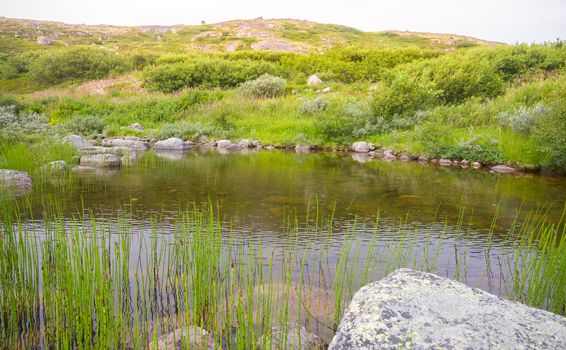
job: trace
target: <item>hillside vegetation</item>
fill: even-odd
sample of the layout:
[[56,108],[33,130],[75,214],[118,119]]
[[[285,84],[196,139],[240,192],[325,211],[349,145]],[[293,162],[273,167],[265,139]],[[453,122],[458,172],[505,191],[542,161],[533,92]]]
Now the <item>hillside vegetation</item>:
[[[531,169],[566,170],[566,45],[561,41],[535,45],[501,45],[467,37],[399,32],[367,33],[346,27],[291,20],[235,21],[211,25],[159,27],[74,26],[57,23],[1,19],[0,74],[1,105],[16,105],[3,108],[0,124],[3,140],[22,137],[7,127],[29,115],[45,117],[50,131],[39,131],[41,136],[77,132],[90,136],[103,133],[110,137],[130,134],[160,138],[173,136],[196,140],[203,136],[215,139],[256,138],[264,144],[283,145],[309,144],[324,147],[343,147],[354,141],[366,140],[403,154],[508,164]],[[324,82],[316,86],[307,85],[307,79],[314,73]],[[135,122],[143,124],[145,131],[129,131],[128,126]],[[38,45],[38,36],[50,39],[52,45]]]

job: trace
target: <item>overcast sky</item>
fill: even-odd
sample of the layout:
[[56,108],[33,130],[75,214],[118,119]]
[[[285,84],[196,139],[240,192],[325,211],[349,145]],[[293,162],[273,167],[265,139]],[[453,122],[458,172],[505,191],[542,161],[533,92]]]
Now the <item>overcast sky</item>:
[[197,0],[99,0],[95,1],[73,0],[1,0],[0,5],[0,15],[7,17],[52,20],[70,23],[130,25],[163,24],[199,24],[201,20],[211,23],[235,19],[246,19],[262,16],[266,18],[287,18],[304,19],[324,23],[343,24],[367,31],[402,30],[460,34],[509,43],[551,41],[558,37],[566,40],[566,0],[356,0]]

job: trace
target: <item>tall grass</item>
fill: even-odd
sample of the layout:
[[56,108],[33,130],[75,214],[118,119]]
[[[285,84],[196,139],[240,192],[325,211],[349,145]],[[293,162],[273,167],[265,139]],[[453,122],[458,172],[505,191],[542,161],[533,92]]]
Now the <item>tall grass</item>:
[[[337,231],[331,217],[321,217],[319,212],[309,213],[303,221],[291,213],[282,232],[286,237],[283,245],[277,246],[240,234],[220,220],[222,213],[212,205],[181,210],[171,220],[156,214],[147,219],[147,227],[135,226],[133,214],[127,209],[120,211],[115,220],[101,220],[85,209],[66,219],[57,201],[47,202],[41,225],[21,218],[20,212],[25,210],[11,201],[2,201],[0,209],[2,220],[0,243],[0,348],[24,348],[40,345],[50,348],[146,348],[163,334],[190,326],[198,326],[210,332],[217,346],[227,349],[272,348],[274,335],[286,341],[286,335],[293,327],[302,326],[329,342],[352,296],[362,285],[380,278],[401,267],[430,271],[466,282],[468,252],[456,244],[468,232],[467,217],[463,209],[449,236],[447,221],[426,229],[412,226],[406,218],[395,224],[382,222],[378,215],[372,230],[357,220]],[[502,267],[502,296],[561,314],[565,314],[566,258],[566,237],[562,221],[552,224],[545,221],[542,213],[536,213],[509,228],[510,245],[498,246],[497,255],[489,242],[485,245],[486,275],[494,258]],[[373,232],[368,240],[360,240],[357,233],[360,229]],[[441,261],[448,256],[456,262]],[[274,325],[280,334],[272,334]]]

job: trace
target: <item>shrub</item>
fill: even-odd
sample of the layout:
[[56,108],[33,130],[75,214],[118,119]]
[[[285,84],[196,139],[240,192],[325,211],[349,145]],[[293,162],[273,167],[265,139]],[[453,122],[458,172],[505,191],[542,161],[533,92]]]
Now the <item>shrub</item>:
[[227,135],[228,130],[224,130],[220,127],[213,125],[203,125],[199,123],[175,123],[173,124],[165,124],[155,135],[156,138],[161,140],[166,139],[171,137],[175,137],[186,140],[188,139],[195,140],[202,136],[219,136],[221,137]]
[[413,75],[404,74],[400,74],[392,81],[390,85],[386,86],[373,96],[372,108],[375,116],[380,117],[386,120],[391,120],[395,117],[409,116],[420,110],[428,109],[438,103],[438,98],[440,91],[433,82]]
[[286,86],[286,82],[284,78],[272,76],[268,74],[265,74],[253,80],[245,82],[240,86],[240,90],[246,95],[262,98],[272,98],[283,94],[285,90]]
[[0,106],[0,131],[13,134],[22,133],[34,133],[48,130],[47,119],[44,115],[28,111],[18,111],[15,106]]
[[308,100],[304,100],[301,105],[300,112],[302,114],[311,116],[319,113],[326,110],[328,107],[328,101],[323,97],[319,96],[314,99]]
[[566,97],[559,91],[556,95],[554,101],[549,104],[550,109],[549,113],[542,114],[537,122],[536,128],[532,132],[538,148],[547,158],[545,166],[552,168],[566,170]]
[[166,92],[173,92],[187,87],[192,88],[197,87],[212,88],[216,87],[225,88],[230,88],[235,87],[245,82],[256,78],[264,74],[275,74],[278,69],[275,63],[247,60],[230,61],[207,57],[196,59],[168,64],[164,64],[146,68],[144,71],[144,80],[145,86],[152,90]]
[[542,118],[551,111],[544,104],[540,103],[530,108],[522,106],[517,110],[511,112],[507,111],[502,112],[497,115],[496,119],[501,126],[510,127],[513,131],[524,134],[530,134],[535,127],[538,120]]
[[74,47],[76,48],[46,51],[31,62],[29,69],[31,77],[40,82],[51,84],[59,83],[70,80],[98,79],[103,78],[113,72],[122,72],[127,70],[130,66],[130,62],[120,56],[116,53],[100,49],[88,47]]
[[103,132],[106,126],[106,122],[101,118],[88,115],[90,116],[76,116],[59,124],[54,128],[54,132],[60,134],[69,134],[69,133],[81,135],[85,137],[92,137]]

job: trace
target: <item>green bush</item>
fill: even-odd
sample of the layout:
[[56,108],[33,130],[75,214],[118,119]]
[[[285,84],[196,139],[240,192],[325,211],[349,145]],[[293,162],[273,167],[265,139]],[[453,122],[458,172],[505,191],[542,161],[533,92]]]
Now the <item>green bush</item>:
[[530,108],[523,106],[516,110],[512,111],[505,111],[500,113],[495,117],[501,126],[510,128],[515,132],[528,135],[535,127],[538,121],[550,112],[550,111],[544,104],[540,103]]
[[560,91],[555,95],[555,99],[549,104],[550,112],[541,115],[537,122],[537,127],[532,131],[539,150],[547,157],[545,166],[556,169],[566,170],[566,96]]
[[48,84],[54,84],[72,80],[78,80],[99,79],[107,76],[111,73],[120,73],[129,69],[131,65],[131,61],[116,53],[101,49],[89,47],[77,47],[73,48],[45,51],[30,63],[29,68],[30,76],[37,81]]
[[64,134],[76,134],[81,135],[88,138],[94,136],[103,132],[106,126],[106,122],[101,118],[93,116],[76,116],[72,118],[61,123],[56,125],[53,130],[56,133],[61,135]]
[[146,68],[144,71],[144,83],[150,90],[166,92],[173,92],[187,87],[192,88],[196,87],[211,88],[230,88],[235,87],[247,81],[255,79],[264,74],[275,74],[278,70],[277,66],[273,63],[247,60],[230,61],[206,57],[201,59],[161,65]]
[[262,98],[271,98],[282,95],[284,93],[286,86],[286,82],[284,78],[272,76],[268,74],[265,74],[255,79],[244,83],[240,87],[240,91],[244,94],[250,96]]
[[398,75],[388,86],[384,86],[378,93],[374,94],[372,104],[373,113],[376,117],[380,117],[386,120],[392,120],[392,118],[409,116],[414,114],[418,111],[428,109],[439,103],[438,97],[441,92],[437,87],[435,83],[417,76],[404,73]]
[[301,114],[311,116],[319,113],[326,110],[328,107],[328,101],[322,96],[315,97],[317,98],[302,101],[300,111]]

